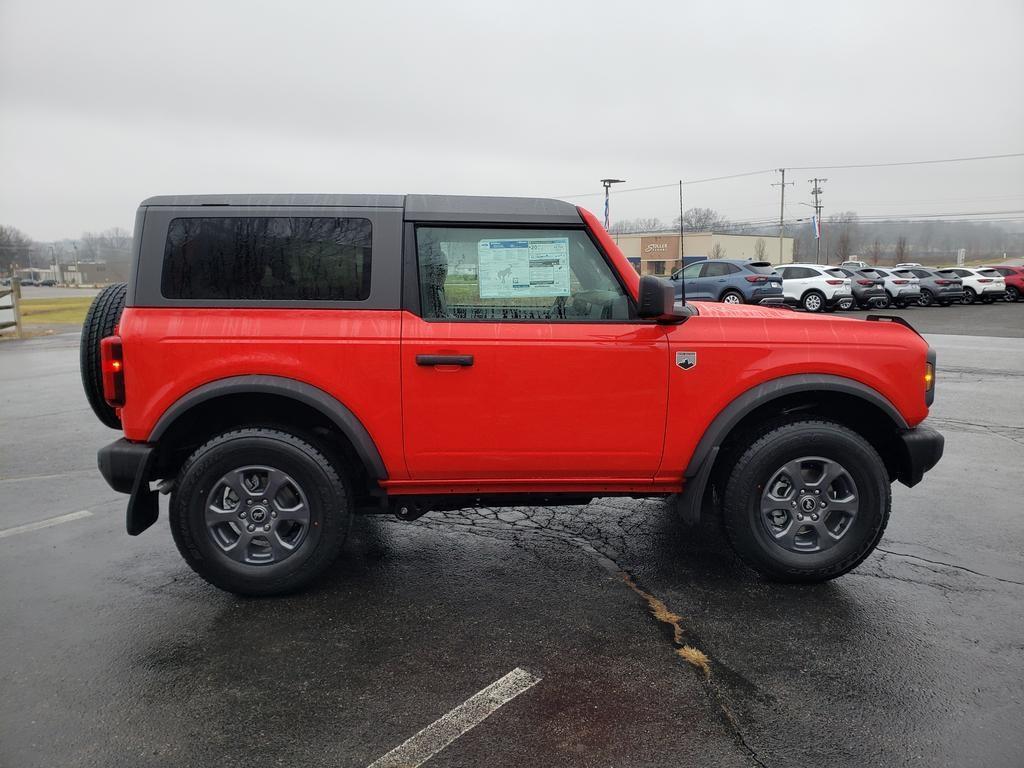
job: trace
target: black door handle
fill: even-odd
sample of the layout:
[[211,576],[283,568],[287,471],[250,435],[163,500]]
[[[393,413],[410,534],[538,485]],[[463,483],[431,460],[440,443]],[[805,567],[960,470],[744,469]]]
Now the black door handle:
[[468,367],[473,365],[473,355],[416,355],[416,363],[420,366],[435,366],[444,365]]

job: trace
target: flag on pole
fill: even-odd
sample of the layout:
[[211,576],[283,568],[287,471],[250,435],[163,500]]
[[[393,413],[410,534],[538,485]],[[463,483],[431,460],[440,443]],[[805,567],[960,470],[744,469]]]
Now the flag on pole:
[[816,216],[812,216],[813,228],[814,226],[815,239],[820,239],[821,235],[820,222],[819,218],[815,215]]
[[604,209],[604,226],[607,231],[610,227],[609,214],[609,198],[606,191],[606,195]]

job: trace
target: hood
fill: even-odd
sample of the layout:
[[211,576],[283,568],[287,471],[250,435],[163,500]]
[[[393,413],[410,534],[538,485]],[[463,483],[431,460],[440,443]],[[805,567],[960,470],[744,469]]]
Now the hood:
[[862,319],[858,317],[845,317],[832,313],[815,313],[799,312],[784,306],[774,307],[754,305],[733,305],[716,302],[689,301],[686,303],[696,309],[698,316],[709,318],[735,318],[816,321],[855,322]]

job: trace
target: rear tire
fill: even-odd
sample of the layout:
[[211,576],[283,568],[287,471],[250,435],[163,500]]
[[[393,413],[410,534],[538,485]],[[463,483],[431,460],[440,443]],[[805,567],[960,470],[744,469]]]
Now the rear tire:
[[127,287],[127,283],[117,283],[104,288],[96,297],[91,304],[84,321],[80,341],[80,369],[84,391],[90,406],[103,425],[120,430],[121,423],[114,408],[108,405],[103,396],[103,389],[100,353],[100,342],[103,338],[112,335],[124,309]]
[[825,300],[824,296],[820,291],[812,290],[804,294],[801,300],[801,305],[804,310],[808,312],[814,313],[823,311],[825,304]]
[[886,468],[877,452],[862,436],[841,425],[826,420],[813,419],[780,423],[762,434],[737,458],[724,485],[722,520],[727,539],[743,562],[769,579],[791,582],[818,582],[841,576],[859,565],[874,549],[886,528],[891,505],[891,491]]
[[720,302],[728,304],[744,304],[745,302],[742,296],[738,291],[728,290],[723,293],[720,299]]
[[283,594],[302,588],[322,574],[336,560],[351,523],[351,497],[346,483],[331,461],[313,445],[289,433],[263,428],[247,428],[220,434],[195,451],[181,468],[170,503],[170,526],[176,545],[190,567],[212,585],[240,595],[261,596]]

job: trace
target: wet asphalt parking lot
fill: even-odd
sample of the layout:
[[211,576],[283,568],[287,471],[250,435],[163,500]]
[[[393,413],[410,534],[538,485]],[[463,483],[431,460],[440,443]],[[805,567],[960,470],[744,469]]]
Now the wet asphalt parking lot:
[[[947,435],[946,456],[916,489],[895,486],[893,515],[880,548],[855,573],[820,586],[766,584],[738,565],[712,526],[686,529],[662,502],[604,499],[587,506],[433,513],[413,523],[378,517],[357,519],[340,561],[316,587],[296,596],[267,600],[241,599],[207,586],[178,558],[163,514],[157,526],[136,539],[124,534],[124,498],[108,489],[95,469],[95,449],[118,436],[95,421],[80,390],[75,333],[0,345],[0,766],[368,766],[428,728],[393,764],[462,731],[460,705],[518,668],[520,684],[488,717],[430,758],[427,766],[854,766],[877,765],[1020,766],[1024,752],[1024,304],[904,311],[939,352],[938,393],[929,423]],[[678,654],[683,645],[699,649],[708,659]]]

